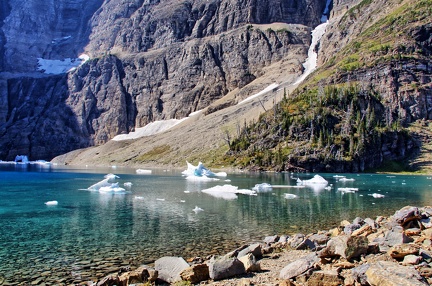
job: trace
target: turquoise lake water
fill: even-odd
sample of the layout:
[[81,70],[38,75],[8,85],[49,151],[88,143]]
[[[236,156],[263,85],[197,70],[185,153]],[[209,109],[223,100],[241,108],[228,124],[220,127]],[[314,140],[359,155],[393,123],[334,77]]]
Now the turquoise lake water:
[[[244,189],[252,189],[256,184],[267,183],[274,185],[295,186],[297,177],[308,180],[315,174],[280,174],[268,173],[256,174],[244,173],[230,174],[219,181],[205,182],[191,182],[185,179],[180,170],[152,170],[151,175],[137,175],[134,169],[121,168],[91,169],[54,166],[47,169],[32,165],[26,167],[0,164],[0,285],[24,285],[34,282],[56,285],[78,283],[95,279],[129,265],[134,266],[149,263],[165,255],[177,255],[185,258],[227,253],[244,242],[261,241],[265,236],[279,234],[309,233],[317,230],[334,228],[342,219],[353,220],[356,216],[374,218],[378,215],[390,215],[402,207],[408,205],[424,206],[432,204],[432,179],[427,176],[395,176],[371,174],[341,174],[355,181],[341,182],[331,174],[321,174],[332,186],[331,190],[293,187],[275,188],[271,191],[253,196],[239,194],[236,199],[228,200],[211,196],[200,191],[214,186],[228,184]],[[123,194],[102,193],[89,191],[88,187],[103,179],[107,173],[117,174],[120,187],[125,182],[131,182],[132,186],[129,191]],[[356,193],[343,193],[337,190],[343,187],[359,188]],[[59,205],[47,206],[44,202],[57,200]],[[296,199],[285,199],[285,193],[297,195]],[[385,198],[373,198],[372,193],[383,194]],[[202,208],[202,212],[194,213],[195,206]]]

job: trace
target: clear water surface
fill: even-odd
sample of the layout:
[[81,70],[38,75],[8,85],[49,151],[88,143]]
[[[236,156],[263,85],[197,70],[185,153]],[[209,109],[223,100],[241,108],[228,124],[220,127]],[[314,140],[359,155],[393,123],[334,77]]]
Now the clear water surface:
[[[244,242],[261,241],[265,236],[277,234],[309,233],[317,230],[334,228],[342,219],[352,220],[357,216],[374,218],[378,215],[391,215],[398,209],[407,205],[423,206],[432,204],[432,179],[426,176],[395,176],[372,174],[342,174],[356,181],[340,182],[331,174],[320,174],[333,185],[331,190],[292,187],[276,188],[267,193],[260,193],[256,196],[240,195],[235,200],[227,200],[210,196],[200,191],[217,185],[231,184],[242,189],[251,189],[256,184],[264,183],[295,186],[297,177],[304,179],[312,178],[313,174],[247,173],[227,174],[230,181],[200,182],[189,182],[181,174],[181,170],[153,170],[151,175],[137,175],[135,169],[119,168],[96,169],[61,167],[42,168],[34,165],[25,166],[0,164],[0,284],[6,285],[29,284],[63,285],[94,280],[124,267],[145,264],[166,255],[177,255],[185,258],[227,253]],[[86,190],[89,186],[101,180],[106,173],[116,173],[121,187],[125,181],[134,184],[126,194],[104,194]],[[360,190],[355,193],[343,193],[337,190],[341,187],[354,187]],[[297,195],[296,199],[285,199],[285,192]],[[57,206],[48,206],[44,203],[53,200],[59,201]],[[384,194],[385,198],[373,198],[372,193]],[[197,206],[205,210],[198,213],[191,211]]]

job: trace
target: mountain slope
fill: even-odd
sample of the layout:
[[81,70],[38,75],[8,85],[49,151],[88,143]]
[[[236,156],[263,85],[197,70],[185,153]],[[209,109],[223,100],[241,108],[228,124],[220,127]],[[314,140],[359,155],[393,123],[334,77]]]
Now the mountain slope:
[[[290,1],[237,1],[233,0],[193,1],[99,1],[66,0],[38,3],[42,0],[31,0],[22,6],[19,1],[7,0],[8,10],[4,13],[2,31],[5,41],[1,41],[3,71],[0,75],[0,102],[3,115],[0,119],[0,160],[11,160],[18,154],[26,154],[32,159],[48,159],[75,149],[103,144],[119,134],[127,133],[156,120],[182,118],[193,112],[204,108],[231,92],[238,98],[246,96],[256,80],[264,76],[265,68],[279,62],[289,70],[283,81],[290,81],[302,72],[302,66],[310,40],[309,32],[318,23],[325,4],[318,0]],[[53,75],[54,66],[66,60],[78,63],[77,57],[83,51],[91,59],[67,73]],[[48,63],[42,72],[38,66],[42,61]]]
[[[256,100],[248,106],[233,106],[194,120],[190,119],[166,134],[140,139],[129,146],[125,142],[118,150],[114,143],[97,149],[98,155],[96,161],[86,159],[93,149],[74,159],[66,160],[71,163],[97,162],[139,165],[181,165],[184,160],[202,160],[212,166],[233,165],[243,168],[306,171],[356,172],[375,169],[381,166],[387,170],[426,169],[429,163],[424,153],[429,143],[420,126],[428,126],[431,115],[431,46],[430,1],[359,1],[346,8],[346,3],[334,3],[332,15],[327,31],[320,45],[319,60],[321,67],[293,93],[294,86],[287,85],[284,96],[283,88],[278,91],[267,94],[266,99]],[[122,155],[129,154],[126,161]],[[174,137],[174,143],[169,142]]]

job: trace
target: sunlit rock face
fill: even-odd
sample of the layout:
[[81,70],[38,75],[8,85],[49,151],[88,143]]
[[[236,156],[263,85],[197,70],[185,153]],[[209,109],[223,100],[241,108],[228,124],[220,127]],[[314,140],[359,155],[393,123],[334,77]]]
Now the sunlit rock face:
[[[79,148],[102,144],[119,134],[124,134],[157,120],[180,119],[197,110],[203,109],[229,92],[246,86],[266,73],[265,67],[280,62],[290,77],[300,75],[309,45],[311,29],[319,24],[326,1],[314,0],[281,0],[259,1],[221,0],[175,1],[137,0],[133,1],[71,0],[31,0],[27,1],[5,0],[0,2],[0,160],[13,159],[16,154],[26,154],[32,159],[49,159],[57,155]],[[78,57],[84,53],[90,60],[78,62]]]

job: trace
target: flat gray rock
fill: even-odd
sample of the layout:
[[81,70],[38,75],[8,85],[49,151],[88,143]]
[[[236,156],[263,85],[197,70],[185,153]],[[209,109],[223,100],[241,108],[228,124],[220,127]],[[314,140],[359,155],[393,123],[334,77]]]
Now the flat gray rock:
[[184,270],[190,266],[183,258],[179,257],[163,257],[155,261],[155,268],[158,272],[158,279],[162,280],[169,283],[173,283],[182,280],[180,274]]

